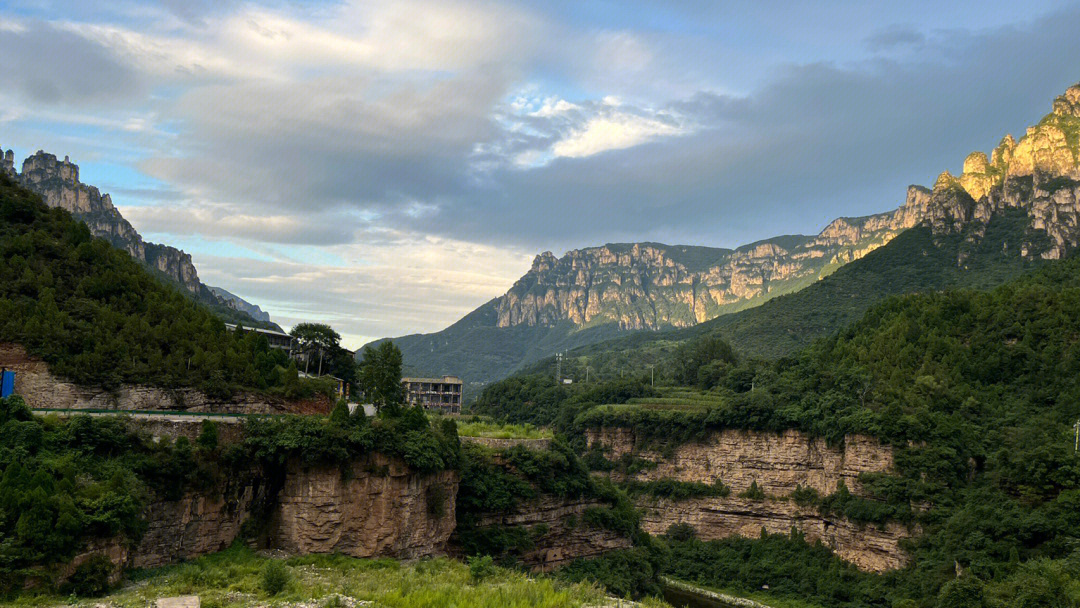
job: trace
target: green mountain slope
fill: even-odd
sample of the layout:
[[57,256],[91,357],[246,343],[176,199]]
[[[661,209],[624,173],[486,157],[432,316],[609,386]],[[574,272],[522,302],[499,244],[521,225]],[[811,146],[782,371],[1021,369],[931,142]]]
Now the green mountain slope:
[[[781,296],[754,308],[723,316],[691,328],[657,333],[642,333],[569,351],[569,372],[580,376],[587,364],[596,378],[641,374],[654,365],[663,380],[672,377],[672,360],[679,345],[708,336],[724,339],[743,357],[772,358],[788,355],[860,318],[866,310],[886,296],[906,293],[934,291],[959,287],[990,288],[1047,263],[1044,259],[1021,256],[1022,246],[1041,236],[1030,230],[1027,214],[1014,209],[993,217],[974,243],[971,230],[936,237],[928,226],[912,228],[863,258],[843,266],[831,275],[795,293]],[[531,372],[550,372],[551,361],[545,361],[525,369]]]
[[285,354],[268,349],[265,339],[251,333],[230,333],[211,312],[151,273],[140,263],[105,240],[92,237],[88,227],[63,209],[47,207],[39,196],[15,184],[9,176],[0,173],[0,342],[18,343],[48,363],[55,373],[80,384],[114,388],[126,382],[170,387],[193,386],[217,396],[238,388],[289,392],[298,382]]

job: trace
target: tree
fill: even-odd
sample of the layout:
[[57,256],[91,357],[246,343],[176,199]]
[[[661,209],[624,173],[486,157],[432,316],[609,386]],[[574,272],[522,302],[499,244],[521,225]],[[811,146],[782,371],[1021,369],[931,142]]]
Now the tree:
[[367,397],[381,414],[384,410],[391,414],[397,413],[405,399],[404,389],[401,383],[402,353],[392,342],[388,341],[376,347],[366,346],[363,352],[363,358],[360,364],[360,383]]
[[290,333],[300,344],[300,349],[305,355],[305,373],[309,372],[311,359],[317,354],[319,358],[317,375],[322,375],[323,362],[326,355],[341,349],[340,344],[340,335],[328,325],[319,323],[301,323],[292,328]]

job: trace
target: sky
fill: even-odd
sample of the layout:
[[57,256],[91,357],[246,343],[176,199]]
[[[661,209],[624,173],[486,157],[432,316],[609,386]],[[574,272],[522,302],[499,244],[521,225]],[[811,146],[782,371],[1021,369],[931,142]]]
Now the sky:
[[1080,79],[1080,5],[1039,0],[960,2],[726,2],[406,0],[237,2],[230,0],[78,0],[0,0],[0,147],[14,149],[18,161],[39,149],[69,157],[81,167],[82,180],[103,189],[144,238],[191,252],[201,279],[260,305],[285,327],[304,320],[331,323],[353,349],[374,338],[440,330],[507,289],[528,270],[535,254],[629,241],[732,247],[780,234],[816,233],[834,218],[886,211],[902,204],[907,184],[931,184],[943,169],[958,173],[968,152],[992,149],[1005,133],[1018,134],[1049,111],[1052,98]]

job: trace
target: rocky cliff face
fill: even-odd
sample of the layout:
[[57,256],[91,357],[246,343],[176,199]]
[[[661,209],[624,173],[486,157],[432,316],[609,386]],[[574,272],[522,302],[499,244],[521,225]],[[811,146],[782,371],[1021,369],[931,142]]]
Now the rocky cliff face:
[[295,553],[341,553],[357,557],[392,556],[399,558],[415,558],[445,553],[446,543],[455,527],[455,504],[458,485],[456,473],[448,470],[423,477],[412,471],[404,463],[375,454],[353,465],[346,475],[337,467],[325,467],[306,470],[292,466],[277,497],[278,509],[272,522],[271,546]]
[[142,238],[113,205],[110,195],[101,193],[96,187],[84,184],[79,179],[79,168],[66,157],[61,161],[54,155],[39,151],[24,160],[19,181],[26,187],[41,196],[47,205],[65,209],[87,224],[94,236],[107,239],[115,246],[126,251],[133,257],[160,271],[180,284],[193,293],[199,293],[203,287],[189,255],[172,247],[143,242]]
[[642,529],[653,535],[664,534],[671,525],[684,524],[692,526],[701,540],[717,540],[733,536],[759,538],[762,528],[771,534],[788,534],[793,528],[798,530],[809,543],[819,542],[833,549],[838,556],[865,571],[880,572],[902,568],[908,563],[908,557],[900,543],[913,533],[901,524],[891,523],[882,529],[872,525],[862,525],[837,517],[824,517],[815,509],[801,507],[790,501],[770,499],[754,500],[732,497],[721,498],[701,498],[678,501],[643,498],[636,502],[642,513]]
[[768,495],[787,496],[799,486],[815,489],[823,495],[833,493],[842,480],[852,492],[859,492],[859,474],[890,471],[893,465],[893,450],[871,438],[854,435],[846,437],[843,447],[828,446],[823,438],[810,437],[800,432],[791,430],[776,434],[737,430],[713,431],[703,442],[680,444],[667,454],[640,448],[632,429],[610,427],[589,430],[586,435],[587,446],[601,448],[609,459],[616,460],[628,454],[655,464],[635,474],[632,478],[641,482],[668,479],[689,482],[712,483],[719,479],[735,493],[744,492],[755,482]]
[[[679,445],[667,454],[641,448],[632,430],[622,428],[593,429],[587,433],[588,446],[602,449],[611,460],[629,454],[654,463],[629,478],[639,481],[673,480],[711,484],[719,480],[731,489],[731,496],[672,501],[640,497],[636,504],[643,514],[643,529],[652,534],[662,534],[673,524],[690,524],[702,539],[711,540],[737,535],[757,538],[763,528],[771,533],[786,533],[795,528],[811,542],[819,540],[845,559],[868,571],[881,571],[903,567],[909,559],[900,542],[917,532],[893,523],[882,528],[854,523],[841,518],[823,516],[815,509],[797,506],[789,497],[799,487],[814,489],[824,496],[833,493],[841,481],[856,495],[861,494],[860,473],[888,473],[893,467],[893,450],[873,439],[860,436],[847,436],[842,447],[829,446],[822,438],[812,438],[794,430],[778,434],[731,430],[713,432],[701,442]],[[736,496],[756,484],[767,497],[759,501]]]
[[220,298],[232,309],[245,313],[257,321],[267,323],[271,323],[271,317],[257,305],[251,303],[222,288],[210,286],[209,288],[214,294]]
[[[732,250],[647,243],[615,244],[571,251],[559,258],[547,251],[536,257],[530,270],[503,295],[482,306],[442,332],[396,338],[407,363],[430,373],[455,373],[474,383],[496,380],[551,354],[614,338],[621,331],[692,326],[757,305],[782,294],[796,292],[893,240],[897,235],[917,225],[929,226],[937,236],[962,233],[966,240],[955,262],[960,270],[982,242],[992,218],[1009,217],[1010,233],[1008,255],[1016,252],[1028,260],[1060,258],[1080,245],[1080,85],[1071,88],[1054,102],[1053,111],[1018,139],[1007,135],[989,156],[979,151],[968,156],[959,177],[943,172],[932,187],[909,186],[904,203],[893,211],[864,217],[836,219],[815,236],[781,236]],[[1016,229],[1014,219],[1027,216],[1028,226]]]
[[[148,529],[137,542],[129,546],[115,539],[94,541],[75,559],[54,569],[62,580],[93,555],[105,555],[119,568],[153,568],[223,550],[240,537],[243,525],[254,517],[263,517],[258,537],[248,541],[295,554],[338,553],[358,557],[392,557],[405,559],[444,554],[456,523],[454,510],[458,483],[456,471],[422,474],[409,469],[404,463],[375,453],[353,463],[346,475],[339,467],[304,467],[291,462],[284,471],[270,472],[254,468],[216,478],[206,490],[190,491],[175,500],[151,500],[142,514]],[[200,432],[200,421],[180,420],[147,422],[133,419],[139,430],[152,432],[155,437],[189,437]],[[226,444],[242,440],[242,424],[220,436]]]

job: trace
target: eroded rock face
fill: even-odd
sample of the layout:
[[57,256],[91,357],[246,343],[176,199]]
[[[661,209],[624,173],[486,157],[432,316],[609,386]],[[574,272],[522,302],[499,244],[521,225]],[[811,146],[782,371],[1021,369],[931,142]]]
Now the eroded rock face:
[[191,492],[174,501],[159,500],[149,504],[143,515],[148,524],[147,530],[137,544],[125,557],[124,566],[134,568],[153,568],[223,550],[231,545],[240,534],[241,527],[249,518],[258,493],[265,487],[260,478],[251,471],[237,476],[231,476],[223,480],[224,485],[206,493]]
[[273,520],[271,546],[295,553],[340,553],[356,557],[392,556],[404,559],[444,554],[447,542],[456,525],[455,508],[458,480],[455,471],[445,471],[425,476],[410,470],[403,462],[372,454],[344,472],[338,467],[321,467],[308,470],[292,465],[278,496],[278,510]]
[[[208,490],[187,492],[177,500],[157,500],[150,503],[142,514],[149,528],[133,547],[112,539],[94,541],[72,561],[55,568],[62,580],[93,555],[104,555],[120,568],[153,568],[223,550],[240,537],[242,527],[256,512],[270,508],[269,516],[260,533],[252,542],[297,554],[318,553],[340,553],[357,557],[391,557],[405,559],[446,554],[447,543],[456,523],[454,510],[458,485],[457,473],[449,470],[427,475],[409,469],[403,462],[374,453],[354,463],[347,472],[337,467],[306,468],[290,463],[282,481],[255,468],[221,476]],[[167,434],[188,436],[200,423],[188,421],[175,423]]]
[[157,410],[171,410],[191,412],[272,414],[277,413],[329,413],[333,405],[327,398],[299,401],[288,401],[281,398],[242,391],[224,399],[214,398],[192,388],[169,389],[140,385],[124,385],[113,391],[95,387],[80,386],[53,375],[45,362],[28,355],[22,346],[0,342],[0,366],[16,372],[15,390],[31,408],[74,409]]
[[537,570],[550,571],[575,559],[596,557],[608,551],[632,547],[631,539],[612,531],[586,524],[584,515],[587,509],[607,506],[593,499],[568,499],[545,495],[535,500],[522,502],[510,513],[488,514],[478,521],[479,527],[498,526],[522,527],[535,532],[541,525],[545,531],[535,537],[533,548],[520,556],[521,562]]
[[788,534],[794,527],[811,543],[818,541],[834,550],[839,557],[854,564],[862,570],[878,572],[902,568],[909,562],[908,554],[899,546],[902,540],[912,535],[913,531],[900,524],[890,523],[883,529],[870,525],[857,524],[842,518],[823,517],[814,509],[803,508],[790,501],[776,500],[752,500],[734,497],[720,498],[700,498],[677,501],[642,498],[636,502],[642,513],[642,526],[645,531],[655,535],[664,534],[671,525],[688,524],[696,530],[701,541],[715,540],[736,536],[759,538],[762,528],[771,534]]
[[[632,430],[623,428],[591,429],[587,434],[587,445],[603,449],[610,460],[628,454],[656,463],[629,477],[639,482],[665,479],[712,484],[719,480],[731,489],[730,496],[671,501],[640,497],[636,501],[643,514],[643,529],[652,534],[664,534],[672,524],[690,524],[703,540],[721,539],[734,535],[757,538],[763,528],[770,533],[787,533],[796,528],[811,542],[818,540],[833,549],[839,556],[865,570],[880,571],[903,567],[910,557],[899,547],[902,540],[919,532],[895,523],[882,529],[820,514],[816,509],[800,507],[789,498],[797,488],[812,488],[822,495],[832,494],[842,481],[853,494],[863,494],[858,475],[865,473],[889,473],[893,467],[893,449],[871,438],[853,435],[846,437],[843,446],[830,446],[823,440],[793,430],[778,434],[735,430],[712,432],[702,441],[678,446],[666,456],[652,450],[640,450]],[[756,483],[768,498],[755,500],[737,497]]]
[[871,438],[854,435],[846,437],[843,447],[830,446],[821,438],[814,438],[793,430],[777,434],[751,431],[727,430],[711,433],[703,442],[682,444],[666,457],[655,451],[638,449],[636,438],[631,429],[621,428],[590,429],[587,433],[587,445],[602,447],[609,459],[615,460],[628,453],[657,464],[632,476],[637,481],[652,481],[664,479],[711,484],[719,479],[735,493],[746,491],[754,482],[768,495],[787,496],[798,487],[813,488],[823,495],[833,493],[842,480],[851,492],[859,492],[858,476],[862,473],[890,471],[893,465],[893,450]]

